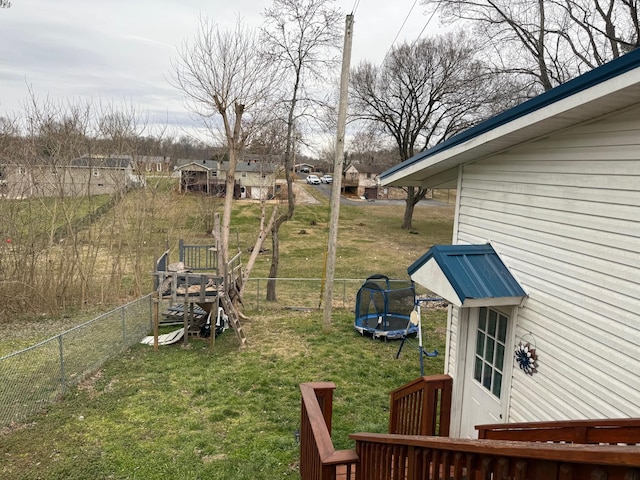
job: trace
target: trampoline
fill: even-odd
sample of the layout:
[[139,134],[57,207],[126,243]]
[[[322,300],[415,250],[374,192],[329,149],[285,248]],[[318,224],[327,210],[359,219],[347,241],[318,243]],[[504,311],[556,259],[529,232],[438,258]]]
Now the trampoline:
[[367,278],[360,288],[357,294],[354,327],[360,334],[371,334],[373,338],[394,339],[400,339],[418,332],[418,325],[410,323],[410,317],[415,305],[415,287],[413,281],[407,280],[391,280],[383,274],[376,274]]

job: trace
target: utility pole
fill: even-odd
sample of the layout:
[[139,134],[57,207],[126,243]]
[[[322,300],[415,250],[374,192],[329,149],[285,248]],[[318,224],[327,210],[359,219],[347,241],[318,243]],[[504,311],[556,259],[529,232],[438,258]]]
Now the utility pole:
[[325,275],[326,281],[324,300],[323,321],[323,331],[328,332],[333,327],[331,318],[333,289],[339,220],[341,191],[342,175],[344,159],[344,140],[346,124],[349,77],[353,29],[353,14],[349,14],[346,18],[341,77],[340,86],[340,97],[338,111],[337,134],[333,174],[334,179],[332,186],[328,249]]

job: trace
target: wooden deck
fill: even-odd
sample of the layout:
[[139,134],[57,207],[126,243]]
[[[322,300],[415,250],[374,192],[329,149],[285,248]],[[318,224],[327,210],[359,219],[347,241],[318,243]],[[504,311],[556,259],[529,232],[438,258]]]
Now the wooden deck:
[[[165,251],[157,260],[154,275],[155,300],[154,305],[154,348],[158,349],[159,307],[159,300],[170,300],[172,305],[181,304],[184,310],[183,319],[183,343],[188,344],[189,336],[199,336],[208,319],[215,321],[216,313],[221,305],[229,319],[229,324],[236,334],[242,347],[246,344],[247,339],[237,313],[229,297],[229,292],[236,288],[241,277],[242,267],[239,253],[229,260],[220,273],[218,266],[218,249],[215,244],[199,245],[187,245],[180,239],[179,246],[179,262],[172,265],[169,261],[169,250]],[[200,318],[194,317],[194,305],[197,305],[207,314]],[[210,333],[208,337],[212,346],[215,340],[215,333]]]
[[355,450],[335,451],[330,437],[332,417],[332,397],[335,385],[331,383],[308,383],[300,386],[302,396],[300,473],[303,480],[543,480],[640,480],[640,419],[590,420],[487,425],[477,427],[480,437],[476,440],[448,438],[450,411],[452,379],[444,375],[419,378],[391,393],[390,434],[355,433],[349,437],[356,442]]

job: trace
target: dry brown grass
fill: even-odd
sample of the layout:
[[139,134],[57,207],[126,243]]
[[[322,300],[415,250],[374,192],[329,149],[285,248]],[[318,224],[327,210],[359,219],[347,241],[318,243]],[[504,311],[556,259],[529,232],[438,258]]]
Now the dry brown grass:
[[[83,308],[46,316],[34,313],[8,316],[3,324],[4,333],[0,342],[0,355],[24,348],[92,318],[98,312],[107,310],[151,290],[154,260],[169,246],[172,260],[177,260],[178,239],[193,243],[210,243],[212,239],[206,228],[203,203],[210,204],[210,199],[195,195],[180,195],[168,190],[151,194],[140,191],[133,192],[88,232],[87,239],[95,239],[96,245],[81,244],[78,249],[86,256],[95,255],[91,295]],[[334,308],[353,308],[358,281],[376,273],[383,273],[392,278],[407,278],[407,268],[434,244],[451,242],[454,205],[416,207],[414,215],[414,228],[411,232],[399,229],[404,209],[402,202],[396,205],[379,205],[374,202],[363,202],[355,206],[341,206],[335,279],[356,279],[348,285],[344,304],[342,300],[343,285],[334,283]],[[318,194],[317,190],[302,183],[299,190],[319,200],[298,205],[293,219],[282,227],[280,238],[280,260],[279,278],[300,278],[321,279],[324,274],[324,261],[327,249],[330,213],[327,198]],[[278,281],[278,305],[269,305],[264,302],[266,282],[261,282],[261,299],[256,299],[256,282],[247,288],[247,304],[250,309],[259,301],[261,309],[278,311],[285,306],[318,307],[322,298],[319,280],[307,283]],[[232,250],[239,249],[248,258],[247,248],[254,244],[259,221],[259,205],[239,201],[235,208],[232,229]],[[271,261],[271,251],[259,255],[252,278],[267,277]],[[50,255],[63,255],[67,251],[57,246]],[[264,246],[270,250],[272,245],[268,239]],[[267,331],[260,334],[267,336],[272,334]]]

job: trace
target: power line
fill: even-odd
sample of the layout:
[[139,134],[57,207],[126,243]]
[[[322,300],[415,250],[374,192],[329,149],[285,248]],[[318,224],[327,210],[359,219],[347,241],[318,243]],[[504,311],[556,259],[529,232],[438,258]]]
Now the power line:
[[386,52],[380,65],[384,64],[385,61],[390,52],[399,36],[405,26],[415,7],[418,1],[419,0],[414,0],[414,2],[405,18],[394,39],[389,47]]
[[423,28],[418,35],[414,43],[418,41],[426,29],[433,18],[436,12],[436,9],[433,9],[433,10],[430,17],[429,18]]
[[351,14],[354,15],[359,5],[360,1],[361,0],[355,0],[354,6],[353,6]]
[[[384,56],[381,64],[383,64],[390,52],[409,18],[414,9],[416,5],[418,0],[415,0],[396,35],[393,41]],[[434,8],[429,18],[417,37],[411,44],[415,44],[420,38],[426,29],[428,27],[436,12]],[[358,2],[361,0],[357,0]]]
[[419,0],[414,0],[414,2],[403,22],[394,39],[391,44],[390,48],[392,48],[406,24],[410,16],[418,1]]

